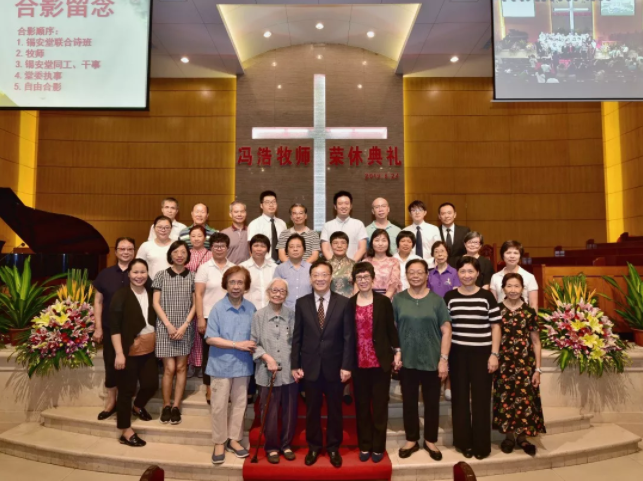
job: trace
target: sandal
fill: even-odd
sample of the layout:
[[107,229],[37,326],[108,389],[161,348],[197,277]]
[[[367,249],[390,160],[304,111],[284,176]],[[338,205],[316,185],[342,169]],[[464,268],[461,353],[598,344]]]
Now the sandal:
[[500,446],[503,453],[508,454],[512,453],[514,449],[515,443],[513,440],[509,439],[504,439],[506,440],[503,440]]
[[526,440],[522,440],[518,442],[518,446],[522,448],[525,453],[531,456],[536,456],[537,447]]

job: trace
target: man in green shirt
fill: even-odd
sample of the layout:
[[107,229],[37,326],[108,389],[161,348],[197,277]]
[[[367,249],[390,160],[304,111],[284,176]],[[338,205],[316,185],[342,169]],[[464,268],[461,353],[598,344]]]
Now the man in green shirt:
[[366,229],[368,236],[368,247],[370,247],[370,239],[373,233],[377,229],[383,229],[387,231],[390,239],[390,250],[393,255],[397,252],[397,248],[395,240],[401,229],[393,224],[387,219],[390,212],[390,208],[387,200],[383,198],[376,198],[372,204],[372,212],[375,218],[373,222],[366,227]]

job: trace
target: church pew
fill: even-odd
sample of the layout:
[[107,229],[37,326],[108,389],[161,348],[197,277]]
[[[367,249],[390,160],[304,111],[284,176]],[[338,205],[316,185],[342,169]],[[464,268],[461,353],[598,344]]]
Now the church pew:
[[627,244],[620,244],[615,246],[600,248],[567,250],[560,252],[557,257],[584,257],[591,256],[596,257],[610,255],[626,255],[631,254],[635,255],[639,253],[643,252],[643,247],[636,244],[631,246]]
[[526,268],[526,265],[539,265],[562,266],[591,266],[599,256],[587,255],[583,257],[566,257],[559,256],[553,257],[538,257],[525,259],[523,267]]
[[[590,289],[596,289],[597,293],[601,293],[613,298],[617,297],[619,294],[612,286],[602,279],[602,276],[610,276],[615,279],[622,289],[627,290],[626,284],[622,276],[628,274],[628,268],[625,266],[562,266],[532,265],[532,271],[539,285],[538,298],[539,307],[550,307],[545,305],[544,294],[544,287],[550,282],[555,280],[562,285],[562,278],[566,276],[573,276],[582,273],[586,276],[587,282]],[[615,311],[616,307],[614,301],[598,296],[597,299],[598,305],[605,314],[615,323],[614,332],[630,332],[630,328],[626,324]],[[643,266],[637,266],[636,268],[639,273],[643,275]]]
[[643,266],[643,253],[638,255],[612,255],[608,256],[600,257],[595,260],[593,264],[595,266],[627,266],[628,262],[636,266]]

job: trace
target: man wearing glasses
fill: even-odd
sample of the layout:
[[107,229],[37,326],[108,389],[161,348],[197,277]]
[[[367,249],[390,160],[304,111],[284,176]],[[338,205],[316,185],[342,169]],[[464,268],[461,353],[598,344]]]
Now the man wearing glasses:
[[433,268],[435,265],[433,257],[431,255],[431,249],[434,243],[440,240],[440,233],[438,228],[434,225],[427,223],[424,219],[427,213],[426,205],[420,200],[415,200],[409,204],[408,210],[411,216],[413,223],[405,228],[404,231],[409,231],[414,233],[416,238],[415,248],[413,253],[427,261],[429,268]]
[[135,251],[135,240],[128,237],[121,237],[116,240],[115,248],[116,264],[101,271],[94,282],[95,293],[94,302],[95,330],[92,339],[98,343],[103,343],[103,355],[105,367],[105,386],[107,393],[103,410],[98,416],[99,421],[106,419],[116,412],[115,408],[117,393],[115,366],[115,351],[111,341],[111,336],[109,320],[109,314],[110,304],[113,296],[121,287],[129,285],[128,270],[129,263],[134,259]]
[[179,240],[186,242],[189,248],[192,249],[192,245],[190,239],[190,229],[196,225],[200,225],[204,227],[206,231],[206,236],[204,244],[204,247],[209,250],[210,248],[210,238],[217,230],[206,224],[209,216],[209,210],[208,206],[202,203],[196,203],[191,212],[191,216],[193,221],[192,225],[182,230],[179,236]]
[[277,247],[279,236],[286,228],[286,224],[283,220],[276,217],[277,210],[278,206],[277,201],[277,194],[273,191],[267,190],[260,193],[260,207],[262,211],[262,215],[251,222],[248,226],[248,238],[251,239],[258,234],[262,234],[268,238],[271,246],[269,256],[275,263],[280,263]]
[[339,468],[343,464],[339,450],[343,437],[342,397],[344,389],[343,383],[348,381],[355,366],[355,323],[353,311],[349,306],[349,299],[330,290],[332,267],[327,261],[317,260],[311,264],[310,275],[313,292],[298,299],[295,308],[295,321],[292,344],[291,367],[293,376],[298,383],[303,381],[307,402],[306,425],[306,436],[309,450],[305,458],[305,465],[310,466],[316,463],[323,446],[323,439],[321,421],[321,410],[324,397],[326,397],[328,413],[326,443],[325,448],[334,467]]

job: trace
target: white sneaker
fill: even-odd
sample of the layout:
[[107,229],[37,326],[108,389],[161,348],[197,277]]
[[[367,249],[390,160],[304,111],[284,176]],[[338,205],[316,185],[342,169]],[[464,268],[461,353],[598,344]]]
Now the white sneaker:
[[447,401],[451,401],[452,397],[451,394],[451,390],[449,389],[445,389],[444,394],[445,400]]

